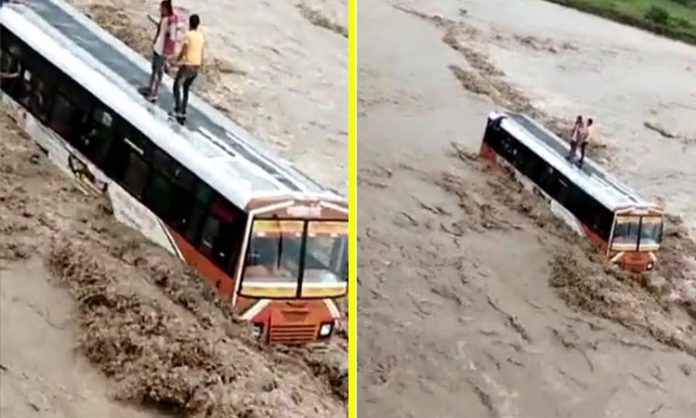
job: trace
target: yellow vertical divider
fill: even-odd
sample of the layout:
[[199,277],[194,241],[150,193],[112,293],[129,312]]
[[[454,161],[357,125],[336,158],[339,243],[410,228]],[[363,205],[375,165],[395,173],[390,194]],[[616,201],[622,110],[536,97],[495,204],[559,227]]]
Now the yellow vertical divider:
[[357,0],[348,0],[348,7],[348,125],[348,177],[349,227],[349,268],[348,299],[348,418],[357,417],[357,299],[357,173],[357,60],[356,54],[357,38],[356,12]]

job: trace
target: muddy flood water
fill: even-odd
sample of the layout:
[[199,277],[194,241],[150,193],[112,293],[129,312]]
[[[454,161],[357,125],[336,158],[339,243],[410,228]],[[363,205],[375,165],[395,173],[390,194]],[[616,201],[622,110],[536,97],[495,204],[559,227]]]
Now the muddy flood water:
[[[359,366],[359,416],[376,417],[693,417],[696,409],[696,247],[693,241],[696,216],[696,48],[536,0],[403,1],[375,0],[361,2],[358,10],[359,98]],[[611,267],[586,244],[571,234],[541,205],[476,156],[488,112],[500,107],[529,112],[556,129],[579,113],[598,121],[592,155],[641,193],[664,202],[670,215],[659,267],[650,276],[629,276]]]

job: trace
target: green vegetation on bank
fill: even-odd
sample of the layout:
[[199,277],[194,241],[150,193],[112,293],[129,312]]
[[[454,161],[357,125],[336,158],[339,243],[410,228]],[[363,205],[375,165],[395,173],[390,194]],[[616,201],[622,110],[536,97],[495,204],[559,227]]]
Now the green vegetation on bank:
[[647,30],[661,35],[696,45],[696,0],[546,0],[551,2],[559,4]]

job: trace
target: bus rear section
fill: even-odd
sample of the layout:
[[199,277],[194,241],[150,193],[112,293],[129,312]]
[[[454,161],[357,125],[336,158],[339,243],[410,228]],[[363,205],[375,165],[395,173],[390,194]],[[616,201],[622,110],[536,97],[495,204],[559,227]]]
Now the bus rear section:
[[625,269],[636,272],[649,271],[653,269],[657,260],[656,253],[660,247],[663,233],[663,214],[655,210],[650,211],[618,211],[615,217],[611,243],[608,250],[608,255],[613,262]]

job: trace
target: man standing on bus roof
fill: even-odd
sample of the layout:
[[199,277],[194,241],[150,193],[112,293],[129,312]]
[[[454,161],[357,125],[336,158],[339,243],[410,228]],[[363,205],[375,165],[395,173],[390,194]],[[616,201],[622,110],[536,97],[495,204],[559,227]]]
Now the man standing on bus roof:
[[581,140],[580,144],[581,156],[578,162],[578,167],[582,167],[585,155],[586,149],[590,139],[592,130],[593,120],[592,118],[588,118],[587,123],[582,132],[580,139]]
[[160,19],[157,23],[157,30],[153,42],[153,47],[152,66],[150,78],[147,90],[148,100],[153,103],[157,101],[159,89],[168,57],[174,53],[175,45],[176,23],[176,17],[170,0],[165,0],[160,3]]
[[[192,14],[189,19],[189,29],[185,37],[182,49],[177,59],[180,66],[175,79],[173,91],[174,91],[175,104],[174,115],[180,123],[185,120],[190,88],[198,73],[203,62],[205,38],[199,29],[200,19],[197,14]],[[181,96],[181,88],[183,85],[183,99]]]
[[572,163],[574,159],[578,144],[579,144],[584,127],[582,116],[578,115],[576,119],[575,123],[571,132],[570,151],[566,159]]

